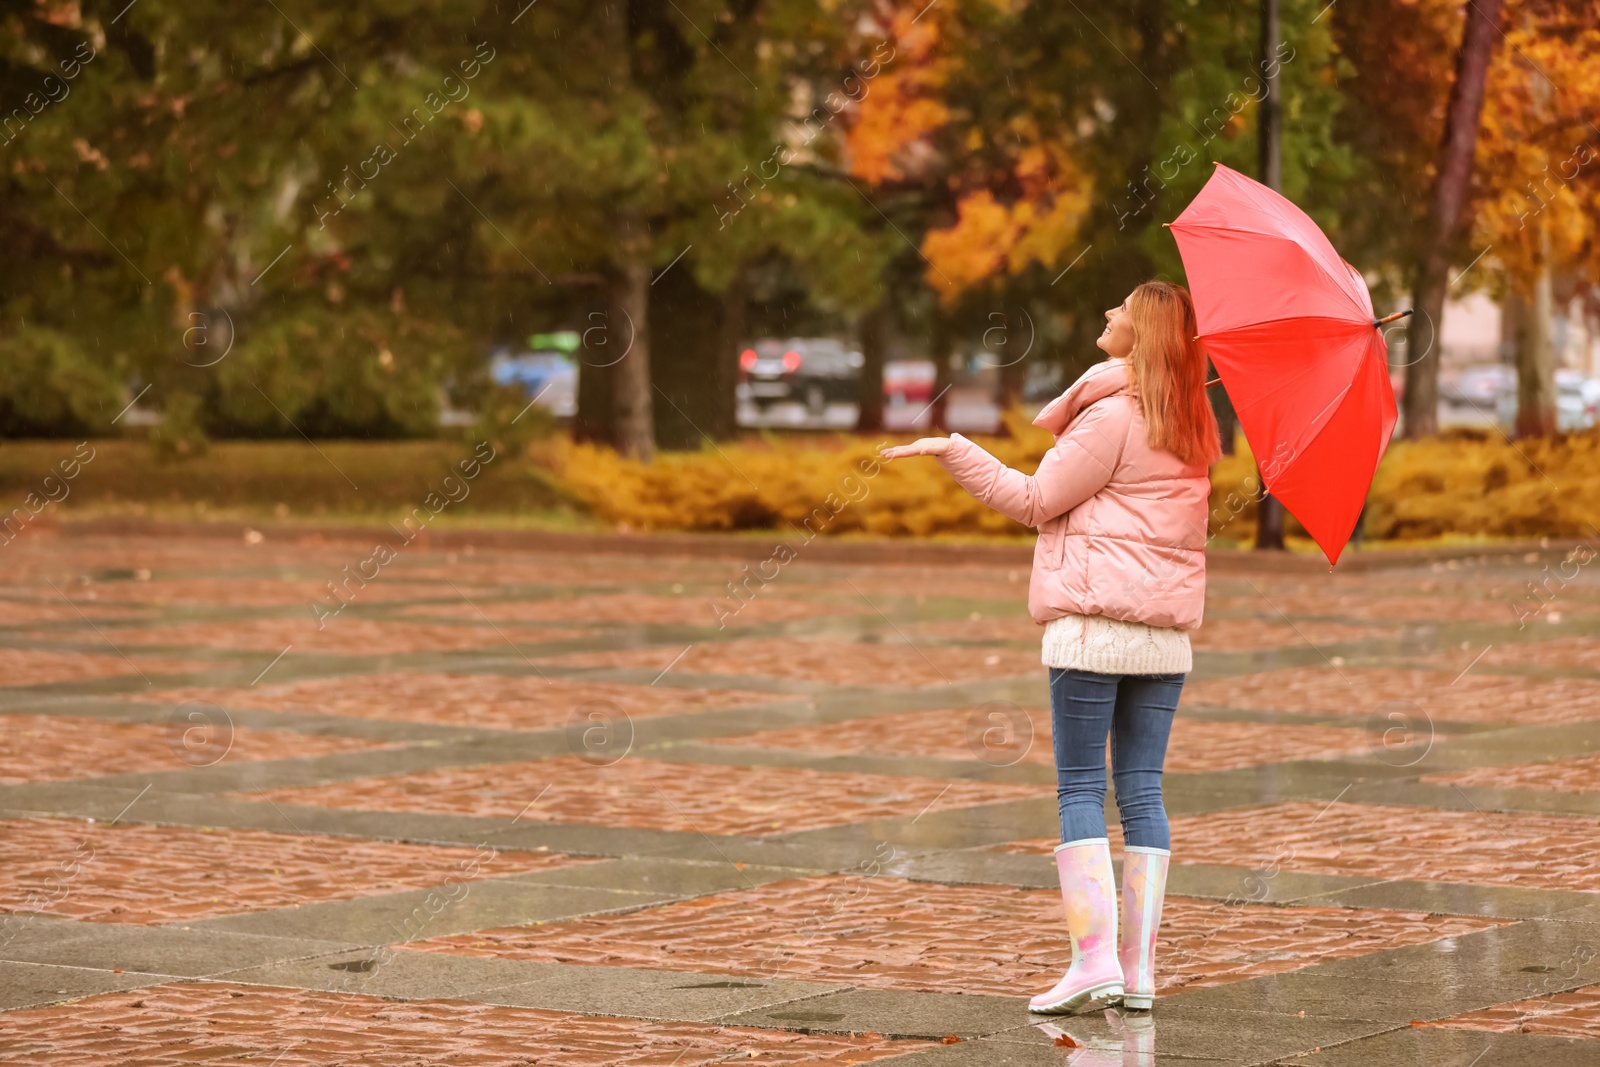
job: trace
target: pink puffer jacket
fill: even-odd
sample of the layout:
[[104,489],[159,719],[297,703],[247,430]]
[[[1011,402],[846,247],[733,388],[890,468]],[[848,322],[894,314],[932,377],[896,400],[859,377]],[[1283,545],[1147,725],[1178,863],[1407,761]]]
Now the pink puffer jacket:
[[1067,392],[1044,408],[1033,423],[1053,432],[1057,440],[1031,477],[1008,467],[959,433],[939,462],[977,500],[1038,531],[1029,591],[1029,611],[1038,624],[1073,613],[1193,630],[1201,623],[1204,596],[1209,480],[1205,466],[1185,464],[1168,451],[1151,449],[1125,360],[1110,359],[1091,368]]

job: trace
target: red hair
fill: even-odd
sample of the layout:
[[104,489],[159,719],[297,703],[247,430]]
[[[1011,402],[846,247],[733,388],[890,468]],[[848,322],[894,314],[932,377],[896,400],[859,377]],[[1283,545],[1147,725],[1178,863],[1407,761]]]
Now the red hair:
[[1148,443],[1152,448],[1167,450],[1186,463],[1209,466],[1221,456],[1220,431],[1205,388],[1207,356],[1196,336],[1198,331],[1191,296],[1182,285],[1152,280],[1136,287],[1128,299],[1128,314],[1136,337],[1128,359],[1146,425]]

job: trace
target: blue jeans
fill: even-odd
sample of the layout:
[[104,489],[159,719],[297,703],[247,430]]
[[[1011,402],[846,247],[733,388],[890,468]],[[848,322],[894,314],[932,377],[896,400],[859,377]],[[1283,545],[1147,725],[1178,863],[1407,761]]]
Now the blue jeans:
[[1049,669],[1054,752],[1058,778],[1058,797],[1062,842],[1105,837],[1106,739],[1111,738],[1112,774],[1126,845],[1170,849],[1170,832],[1162,797],[1161,783],[1165,752],[1185,675],[1111,675],[1072,669]]

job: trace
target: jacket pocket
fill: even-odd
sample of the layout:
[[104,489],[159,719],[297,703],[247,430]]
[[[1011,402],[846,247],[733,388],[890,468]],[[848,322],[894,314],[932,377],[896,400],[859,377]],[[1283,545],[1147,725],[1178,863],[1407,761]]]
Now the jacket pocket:
[[1059,519],[1054,519],[1047,522],[1038,529],[1039,542],[1035,562],[1053,571],[1060,571],[1065,552],[1066,532],[1065,523]]

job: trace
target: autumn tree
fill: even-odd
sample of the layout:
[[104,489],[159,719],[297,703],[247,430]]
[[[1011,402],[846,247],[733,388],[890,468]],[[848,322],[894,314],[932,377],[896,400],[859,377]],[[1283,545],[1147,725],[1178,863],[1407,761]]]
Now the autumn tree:
[[[1548,357],[1548,314],[1536,313],[1544,272],[1594,276],[1594,167],[1583,162],[1586,144],[1600,145],[1585,117],[1600,98],[1595,82],[1596,5],[1590,0],[1510,0],[1502,10],[1498,32],[1485,20],[1486,6],[1436,0],[1397,5],[1347,0],[1329,14],[1354,73],[1340,83],[1351,104],[1340,133],[1369,165],[1355,177],[1346,232],[1363,260],[1385,265],[1394,290],[1411,291],[1416,310],[1406,347],[1407,424],[1420,434],[1436,424],[1438,358],[1435,330],[1442,311],[1421,300],[1419,265],[1439,254],[1440,146],[1450,145],[1454,181],[1468,181],[1459,197],[1458,219],[1444,270],[1456,269],[1455,278],[1429,277],[1435,299],[1485,286],[1502,299],[1507,313],[1517,323],[1521,432],[1545,433],[1554,428],[1554,396]],[[1468,167],[1465,134],[1450,128],[1471,101],[1433,72],[1459,65],[1469,44],[1485,60],[1483,102]]]
[[1414,277],[1412,317],[1408,325],[1408,359],[1404,405],[1405,436],[1413,439],[1433,435],[1437,430],[1439,352],[1436,333],[1443,316],[1451,262],[1459,253],[1484,99],[1487,72],[1500,36],[1501,0],[1475,0],[1464,7],[1464,24],[1448,101],[1443,132],[1434,169],[1429,234]]
[[[1069,6],[971,3],[940,5],[921,15],[903,50],[905,65],[852,134],[856,172],[894,204],[917,194],[907,220],[923,227],[924,280],[946,309],[1026,303],[1055,310],[1061,339],[1081,364],[1091,361],[1103,310],[1151,275],[1182,276],[1176,248],[1159,224],[1175,216],[1210,175],[1212,159],[1250,170],[1256,152],[1252,118],[1264,91],[1256,66],[1254,26],[1186,4],[1144,3],[1106,12],[1092,24]],[[1356,164],[1333,132],[1341,100],[1331,80],[1341,61],[1327,26],[1316,23],[1317,5],[1296,0],[1285,7],[1286,49],[1275,57],[1291,121],[1285,129],[1285,192],[1335,228],[1343,205],[1337,190]]]
[[1487,74],[1487,98],[1476,163],[1481,191],[1471,239],[1486,261],[1483,277],[1494,277],[1516,326],[1517,399],[1516,436],[1550,436],[1558,431],[1552,330],[1557,279],[1565,275],[1591,279],[1600,273],[1600,136],[1588,118],[1600,102],[1600,4],[1533,2],[1508,4],[1506,37]]

